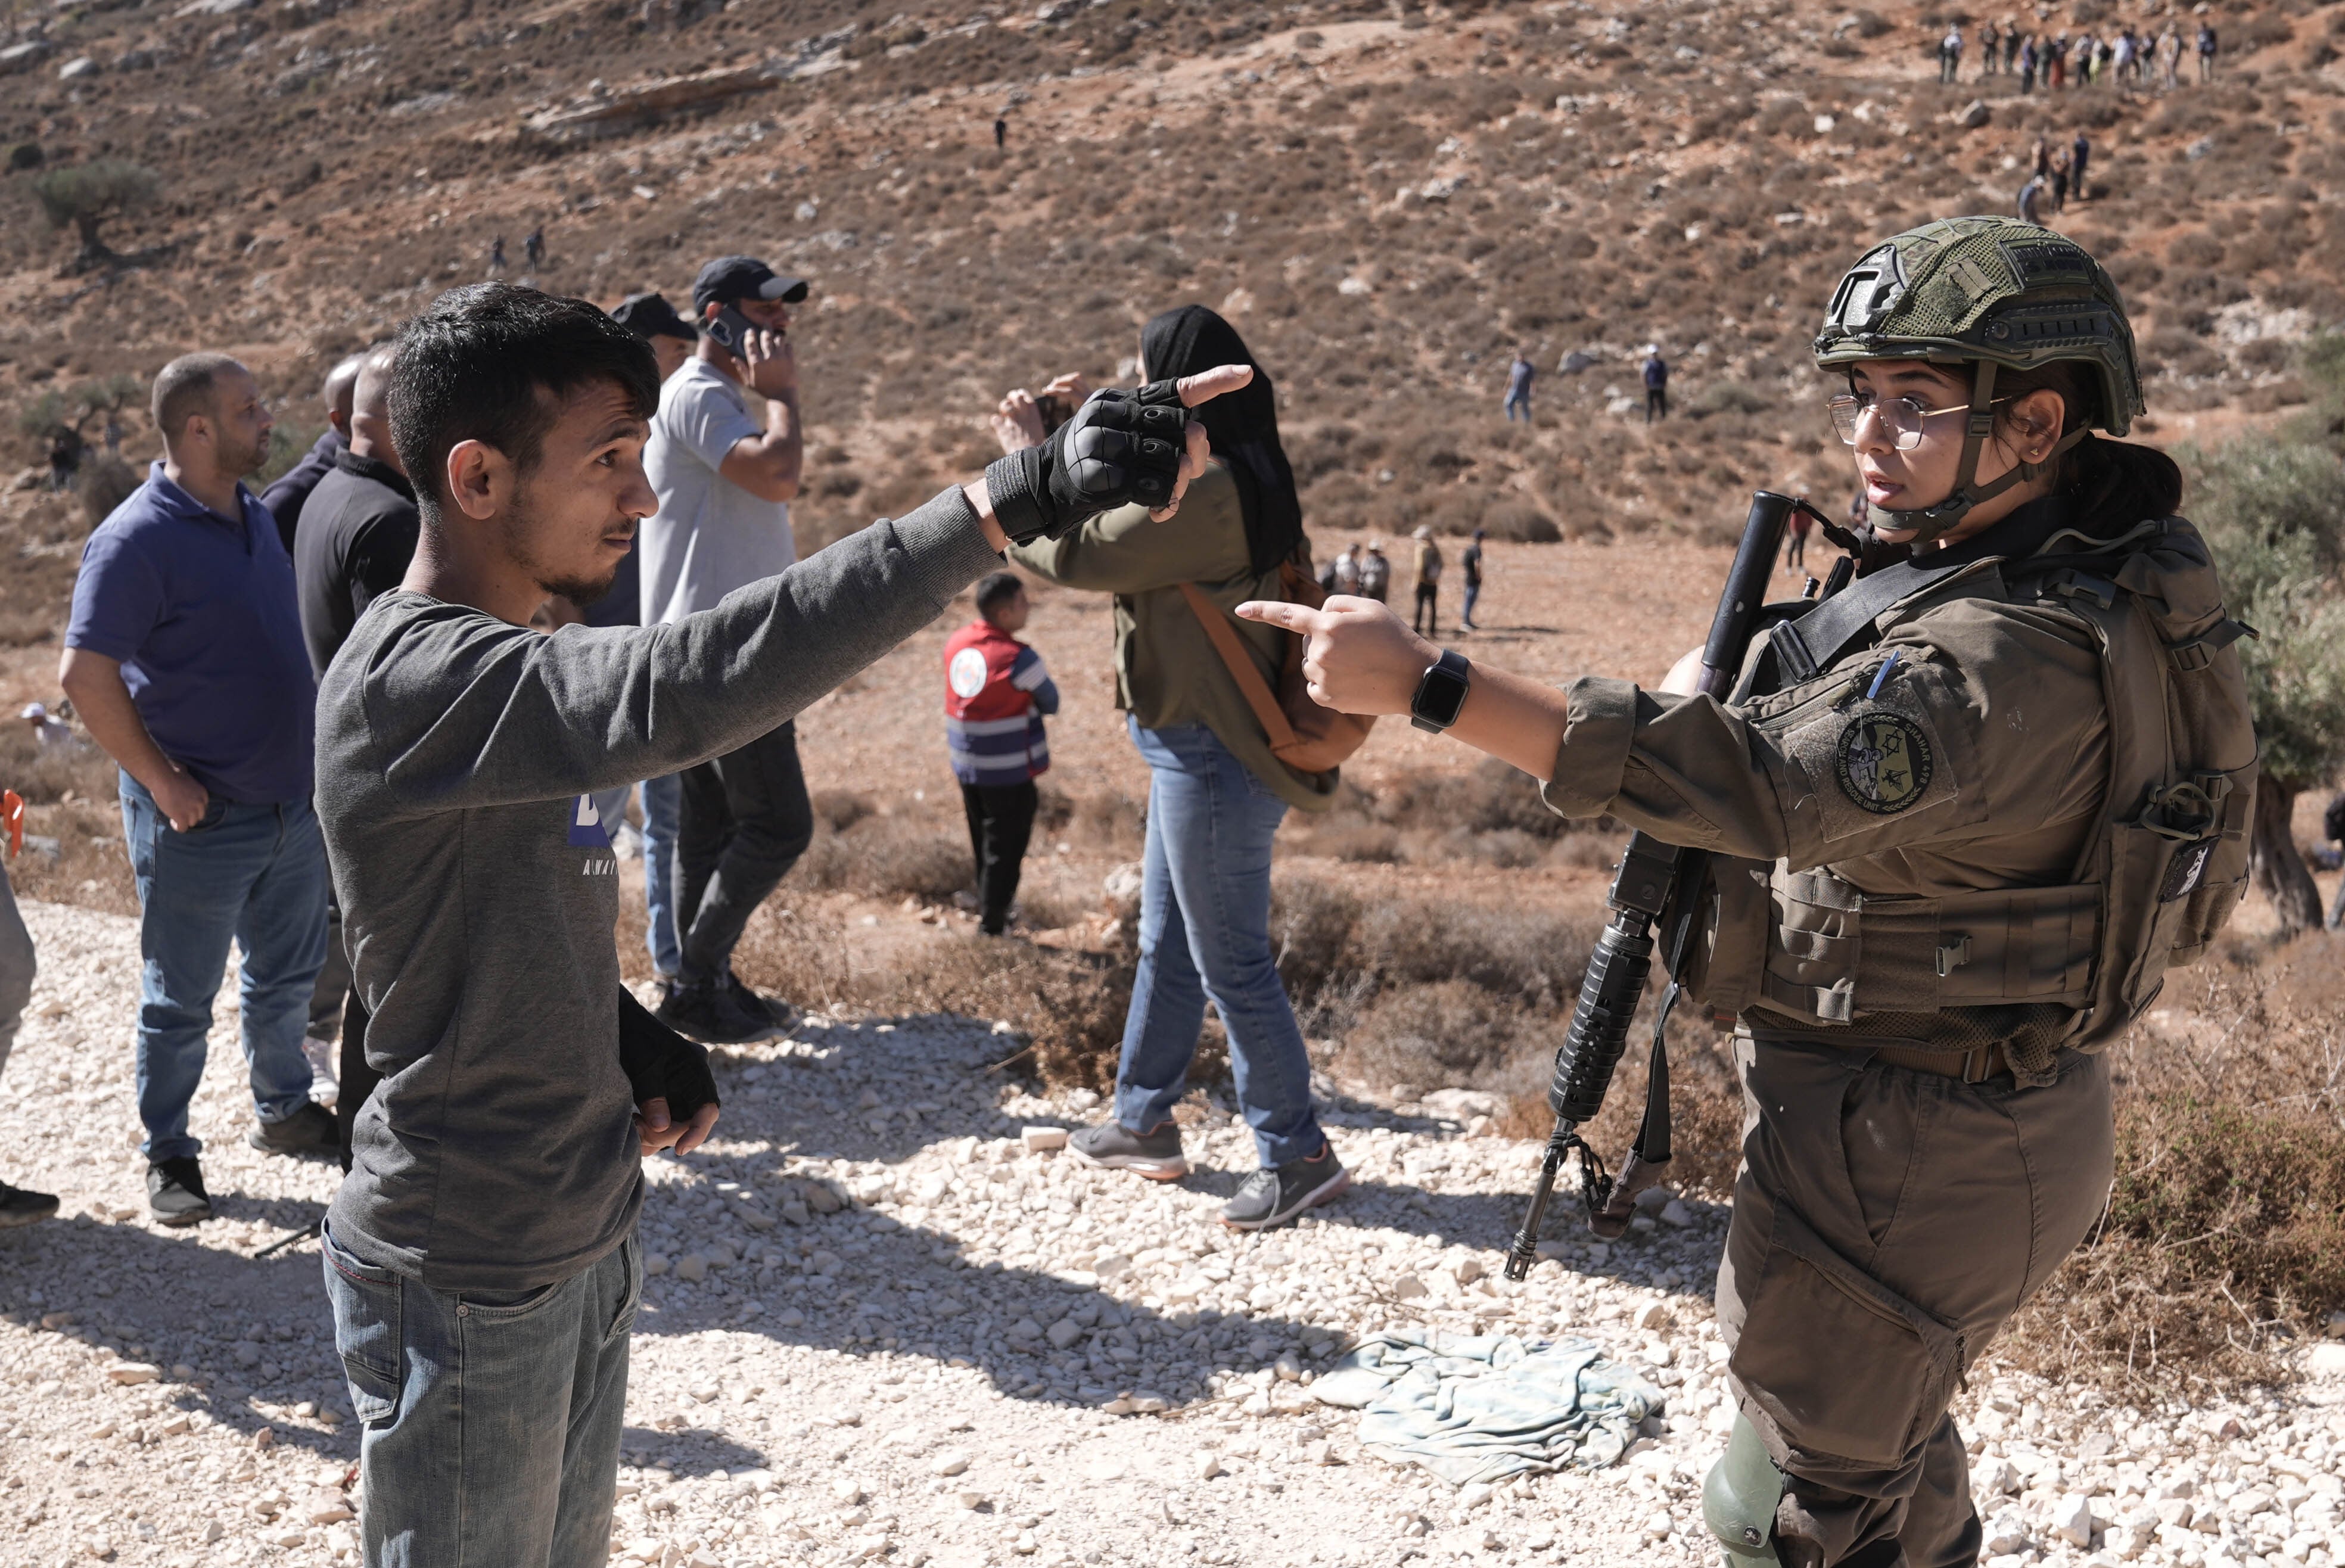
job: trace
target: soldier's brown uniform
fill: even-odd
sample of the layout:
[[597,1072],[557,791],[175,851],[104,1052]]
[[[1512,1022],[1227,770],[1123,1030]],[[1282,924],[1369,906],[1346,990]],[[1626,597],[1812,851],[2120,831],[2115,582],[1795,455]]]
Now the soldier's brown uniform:
[[[1790,1482],[1774,1521],[1785,1563],[1966,1565],[1980,1546],[1964,1453],[1946,1406],[1961,1376],[2101,1212],[2113,1172],[2109,1077],[2096,1050],[2148,1001],[2162,966],[2130,962],[2238,891],[2245,854],[2176,855],[2157,804],[2188,783],[2217,803],[2201,837],[2244,829],[2255,764],[2237,662],[2218,639],[2203,658],[2188,651],[2223,618],[2202,541],[2179,521],[2147,523],[2117,549],[2064,531],[2065,501],[2033,501],[1934,561],[1971,562],[1881,614],[1869,634],[1812,677],[1734,707],[1597,677],[1577,682],[1547,802],[1567,817],[1609,814],[1662,840],[1721,854],[1719,928],[1699,990],[1714,1013],[1741,1016],[1736,1046],[1746,1095],[1746,1142],[1718,1302],[1737,1398]],[[2178,778],[2170,709],[2209,702],[2236,754]]]

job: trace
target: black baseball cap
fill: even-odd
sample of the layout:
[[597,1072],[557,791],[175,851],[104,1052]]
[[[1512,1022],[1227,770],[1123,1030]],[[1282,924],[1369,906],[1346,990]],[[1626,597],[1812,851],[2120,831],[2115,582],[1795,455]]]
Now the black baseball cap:
[[626,297],[611,313],[613,319],[642,339],[665,336],[692,340],[698,336],[695,327],[678,314],[662,293],[651,292]]
[[752,298],[797,303],[805,298],[808,285],[802,279],[777,275],[763,261],[741,255],[715,259],[703,267],[695,283],[692,298],[697,312],[712,302],[722,305]]

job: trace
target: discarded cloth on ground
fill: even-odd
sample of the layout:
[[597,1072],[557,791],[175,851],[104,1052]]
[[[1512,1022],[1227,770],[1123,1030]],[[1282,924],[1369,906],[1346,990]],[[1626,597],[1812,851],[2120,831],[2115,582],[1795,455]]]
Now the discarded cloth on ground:
[[1312,1392],[1320,1402],[1363,1411],[1357,1437],[1365,1447],[1396,1463],[1416,1462],[1454,1485],[1495,1482],[1520,1473],[1556,1471],[1568,1465],[1599,1470],[1617,1462],[1636,1436],[1637,1424],[1663,1407],[1664,1393],[1627,1369],[1606,1361],[1598,1347],[1580,1340],[1527,1342],[1515,1336],[1471,1336],[1402,1328],[1372,1336],[1313,1382]]

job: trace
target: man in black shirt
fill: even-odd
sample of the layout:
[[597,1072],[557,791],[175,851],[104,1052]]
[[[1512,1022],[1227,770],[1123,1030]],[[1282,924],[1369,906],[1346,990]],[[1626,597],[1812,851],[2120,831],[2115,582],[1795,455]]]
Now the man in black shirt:
[[420,525],[414,495],[390,442],[387,400],[393,354],[385,348],[367,356],[357,379],[349,421],[350,446],[336,457],[306,504],[294,557],[302,629],[314,669],[320,679],[358,618],[376,596],[400,582],[413,554]]
[[364,352],[347,357],[330,370],[320,390],[329,424],[307,454],[292,468],[270,483],[261,493],[261,501],[277,523],[280,540],[289,556],[293,554],[298,522],[309,497],[331,468],[334,457],[348,446],[353,389]]
[[[387,346],[364,356],[354,383],[348,416],[349,442],[307,500],[295,548],[296,589],[303,635],[315,673],[321,679],[357,621],[377,595],[395,588],[409,568],[419,533],[418,507],[389,434],[388,391],[395,352]],[[303,1047],[313,1072],[313,1098],[335,1104],[343,1149],[347,1152],[353,1117],[372,1089],[376,1077],[364,1065],[366,1011],[351,991],[338,900],[330,899],[327,951],[310,1001]],[[334,1066],[337,1034],[340,1048],[338,1072]]]

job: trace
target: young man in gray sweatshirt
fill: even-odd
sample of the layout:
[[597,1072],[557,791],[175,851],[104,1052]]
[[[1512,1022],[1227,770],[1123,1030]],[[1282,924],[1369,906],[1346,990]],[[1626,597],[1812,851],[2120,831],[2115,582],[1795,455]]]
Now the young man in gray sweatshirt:
[[362,1440],[364,1562],[376,1564],[599,1565],[606,1557],[639,1268],[634,1235],[645,1154],[696,1148],[717,1119],[716,1090],[703,1049],[662,1027],[621,987],[614,940],[617,865],[592,803],[596,791],[678,771],[768,731],[933,618],[1011,541],[1054,536],[1132,499],[1171,510],[1205,459],[1204,436],[1182,408],[1244,383],[1242,368],[1094,399],[1048,444],[672,624],[534,632],[524,622],[549,593],[589,604],[605,590],[655,501],[640,460],[657,388],[650,350],[591,305],[492,282],[451,291],[402,329],[391,399],[391,436],[416,491],[421,531],[408,577],[361,615],[320,687],[317,794],[360,995],[372,1014],[366,1059],[382,1077],[355,1117],[352,1166],[324,1225],[325,1279]]

